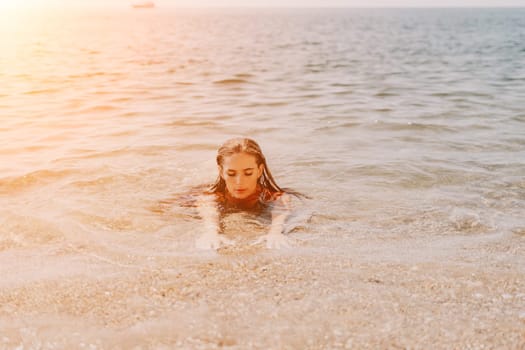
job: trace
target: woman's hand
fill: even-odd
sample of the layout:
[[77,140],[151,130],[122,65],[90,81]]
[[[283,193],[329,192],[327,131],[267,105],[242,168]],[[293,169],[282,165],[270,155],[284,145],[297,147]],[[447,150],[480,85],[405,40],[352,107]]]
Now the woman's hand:
[[269,233],[265,235],[264,235],[256,240],[253,244],[254,245],[262,243],[266,240],[266,247],[272,249],[277,249],[286,248],[291,246],[290,241],[290,239],[284,235],[280,233]]
[[221,247],[221,245],[232,245],[234,242],[221,234],[215,233],[206,233],[199,237],[196,241],[196,248],[204,250],[217,249]]
[[272,210],[272,221],[268,233],[255,241],[254,245],[266,241],[266,247],[278,249],[286,247],[290,247],[290,239],[283,234],[284,224],[290,212],[290,197],[284,193],[278,200],[277,204]]

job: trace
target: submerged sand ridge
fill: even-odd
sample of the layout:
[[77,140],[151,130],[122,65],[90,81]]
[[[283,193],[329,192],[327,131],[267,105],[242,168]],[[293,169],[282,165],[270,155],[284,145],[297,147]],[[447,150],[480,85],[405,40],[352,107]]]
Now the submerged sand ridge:
[[[202,349],[215,348],[252,349],[403,348],[497,348],[520,349],[525,345],[525,287],[522,237],[515,235],[499,241],[467,238],[455,249],[448,250],[421,237],[393,241],[376,239],[375,244],[366,244],[358,237],[343,239],[347,251],[334,247],[341,244],[341,237],[302,237],[300,232],[292,237],[301,239],[293,250],[269,251],[260,247],[239,246],[221,250],[217,253],[180,256],[141,256],[83,247],[68,251],[41,253],[30,250],[11,251],[2,255],[0,291],[0,348],[21,348],[151,349],[176,347]],[[7,265],[6,260],[18,259],[19,263]],[[326,249],[334,254],[319,254]],[[420,252],[411,257],[411,250]]]

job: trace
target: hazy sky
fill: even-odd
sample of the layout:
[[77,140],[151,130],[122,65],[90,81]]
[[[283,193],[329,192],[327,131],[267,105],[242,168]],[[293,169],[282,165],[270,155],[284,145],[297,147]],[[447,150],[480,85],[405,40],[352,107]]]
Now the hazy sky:
[[[525,0],[154,0],[158,8],[167,7],[267,7],[513,7],[525,7]],[[87,6],[108,7],[129,7],[132,2],[138,0],[0,0],[0,7],[52,7],[56,6],[65,7]]]
[[[187,7],[224,6],[259,6],[264,7],[268,6],[275,7],[395,7],[399,6],[408,7],[432,7],[455,6],[488,6],[492,7],[509,6],[525,6],[525,0],[156,0],[155,3],[159,6],[182,6]],[[131,2],[127,0],[100,0],[105,3],[112,2],[116,3],[123,2]]]

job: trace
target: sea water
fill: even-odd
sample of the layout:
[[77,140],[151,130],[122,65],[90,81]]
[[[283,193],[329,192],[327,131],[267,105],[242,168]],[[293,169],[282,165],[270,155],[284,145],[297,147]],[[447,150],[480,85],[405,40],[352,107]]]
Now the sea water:
[[158,216],[150,210],[158,201],[196,185],[214,181],[217,172],[214,162],[216,148],[229,137],[244,136],[258,140],[279,185],[311,195],[311,222],[303,229],[316,236],[332,230],[431,235],[515,231],[524,229],[525,175],[525,14],[522,9],[463,9],[183,10],[134,11],[127,9],[66,13],[58,11],[7,18],[3,21],[0,62],[0,189],[2,205],[0,247],[7,249],[44,244],[65,244],[71,237],[102,234],[103,239],[128,234],[174,240],[191,239],[199,229],[185,213]]

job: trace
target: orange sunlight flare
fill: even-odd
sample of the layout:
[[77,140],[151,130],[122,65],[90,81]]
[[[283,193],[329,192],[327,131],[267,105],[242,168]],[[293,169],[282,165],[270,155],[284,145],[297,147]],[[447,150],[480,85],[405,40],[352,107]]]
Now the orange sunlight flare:
[[0,0],[0,11],[4,11],[8,10],[12,11],[29,10],[36,9],[55,8],[58,6],[66,6],[71,3],[66,0]]
[[35,0],[22,0],[24,1],[16,0],[0,0],[0,10],[11,9],[15,9],[26,8],[34,6],[35,2],[36,3],[41,1]]

